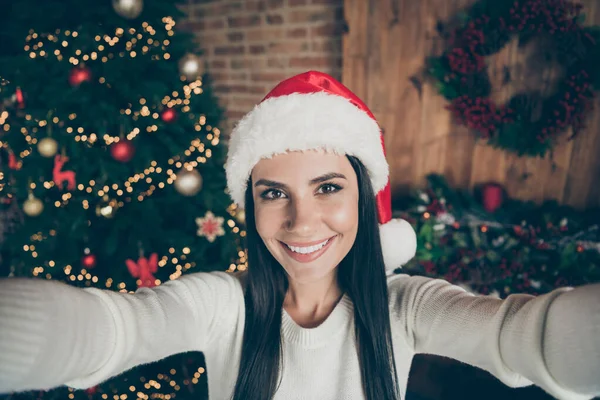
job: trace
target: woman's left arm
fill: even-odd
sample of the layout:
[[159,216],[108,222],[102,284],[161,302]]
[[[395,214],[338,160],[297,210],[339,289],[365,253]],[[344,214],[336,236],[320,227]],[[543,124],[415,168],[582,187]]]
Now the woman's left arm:
[[600,284],[590,285],[574,288],[562,288],[541,296],[514,294],[502,300],[486,296],[476,296],[445,281],[422,277],[410,277],[406,275],[398,275],[389,279],[391,323],[396,328],[400,327],[416,353],[435,354],[452,358],[486,370],[511,387],[523,386],[534,383],[559,399],[589,399],[600,394]]

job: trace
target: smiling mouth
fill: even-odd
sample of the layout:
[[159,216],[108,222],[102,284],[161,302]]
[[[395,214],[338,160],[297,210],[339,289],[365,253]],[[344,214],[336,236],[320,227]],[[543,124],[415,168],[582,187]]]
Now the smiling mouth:
[[325,253],[332,243],[337,236],[337,235],[316,244],[311,246],[301,247],[295,246],[291,246],[283,242],[280,242],[282,246],[290,257],[299,262],[304,263],[310,262],[315,260]]
[[318,250],[319,250],[327,244],[332,238],[329,238],[315,245],[303,247],[296,246],[292,246],[286,243],[286,246],[291,250],[297,253],[304,254],[309,254]]

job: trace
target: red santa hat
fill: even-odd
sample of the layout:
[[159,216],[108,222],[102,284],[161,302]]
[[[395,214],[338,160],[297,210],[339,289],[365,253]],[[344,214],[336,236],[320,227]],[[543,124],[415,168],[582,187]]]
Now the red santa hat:
[[355,156],[365,165],[375,192],[381,241],[387,272],[407,263],[416,253],[416,235],[410,224],[402,219],[392,219],[389,173],[381,130],[372,113],[364,103],[344,85],[325,73],[310,71],[292,77],[279,83],[255,108],[243,117],[231,133],[227,160],[225,164],[228,189],[233,201],[243,208],[246,188],[253,168],[261,159],[288,152],[320,149],[338,154]]

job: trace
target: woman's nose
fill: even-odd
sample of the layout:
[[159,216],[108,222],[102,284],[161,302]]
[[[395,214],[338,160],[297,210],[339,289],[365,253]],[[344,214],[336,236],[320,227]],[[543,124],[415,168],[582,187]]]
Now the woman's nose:
[[317,207],[309,200],[303,199],[299,200],[292,200],[289,204],[288,216],[286,226],[287,231],[301,237],[311,237],[318,227],[319,215]]

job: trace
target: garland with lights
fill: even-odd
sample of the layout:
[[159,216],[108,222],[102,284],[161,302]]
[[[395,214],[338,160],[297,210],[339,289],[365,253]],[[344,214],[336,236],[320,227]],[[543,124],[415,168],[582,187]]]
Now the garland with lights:
[[573,286],[600,281],[600,223],[600,209],[581,212],[554,202],[547,202],[541,205],[509,199],[498,202],[490,193],[495,193],[495,185],[484,185],[475,195],[449,188],[443,177],[430,175],[426,189],[415,193],[406,212],[401,215],[414,224],[418,237],[418,248],[416,257],[404,268],[410,272],[445,279],[450,282],[468,287],[470,291],[504,297],[514,292],[537,294],[542,294],[562,286]]
[[[593,106],[594,90],[600,90],[600,73],[597,67],[600,62],[600,30],[596,27],[582,27],[582,5],[566,0],[483,0],[478,2],[461,17],[461,25],[450,34],[449,46],[440,57],[431,57],[427,62],[429,73],[434,80],[440,94],[450,101],[448,108],[457,122],[475,131],[478,138],[486,140],[489,145],[522,156],[545,156],[555,145],[559,135],[571,127],[573,131],[572,139],[583,127],[586,116]],[[491,97],[492,88],[486,69],[486,57],[497,53],[515,37],[523,44],[539,36],[551,39],[549,49],[565,71],[556,93],[545,99],[535,93],[517,94],[505,104],[495,104]]]

